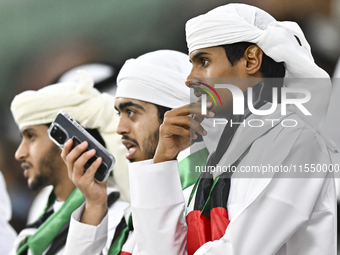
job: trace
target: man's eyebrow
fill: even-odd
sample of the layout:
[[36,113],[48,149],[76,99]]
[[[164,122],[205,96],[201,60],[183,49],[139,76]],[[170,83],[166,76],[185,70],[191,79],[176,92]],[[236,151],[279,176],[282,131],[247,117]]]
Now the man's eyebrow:
[[190,62],[193,62],[198,58],[203,55],[207,55],[205,54],[212,55],[210,53],[206,52],[200,52],[196,53],[191,59],[190,57]]
[[[139,104],[134,103],[130,101],[127,102],[121,103],[120,103],[118,107],[120,111],[123,111],[125,108],[133,106],[131,107],[135,107],[144,111],[145,111],[144,107],[143,107]],[[118,110],[117,107],[116,109]]]

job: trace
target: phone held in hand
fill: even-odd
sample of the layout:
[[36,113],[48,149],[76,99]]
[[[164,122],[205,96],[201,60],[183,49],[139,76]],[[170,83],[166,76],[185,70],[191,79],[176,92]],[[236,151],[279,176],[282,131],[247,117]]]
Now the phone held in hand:
[[89,168],[92,163],[99,157],[102,157],[102,162],[95,174],[94,178],[99,182],[104,182],[108,177],[115,163],[115,159],[107,150],[104,146],[103,146],[90,134],[76,121],[64,111],[60,111],[57,115],[55,119],[51,124],[48,130],[48,134],[51,140],[55,143],[62,149],[64,145],[71,137],[73,140],[73,144],[72,149],[84,141],[88,141],[88,147],[86,151],[93,149],[95,149],[96,153],[84,166],[85,170]]

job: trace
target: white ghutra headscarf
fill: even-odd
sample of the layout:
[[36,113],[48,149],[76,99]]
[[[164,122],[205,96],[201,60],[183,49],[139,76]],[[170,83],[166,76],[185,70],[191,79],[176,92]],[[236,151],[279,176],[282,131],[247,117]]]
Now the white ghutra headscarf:
[[[207,13],[191,19],[186,24],[186,36],[189,53],[195,50],[210,47],[220,46],[240,42],[249,42],[258,45],[263,51],[268,56],[277,62],[284,62],[286,72],[284,86],[291,88],[300,88],[308,90],[311,94],[311,99],[304,105],[313,116],[306,116],[297,108],[296,113],[309,124],[315,128],[325,139],[330,149],[335,151],[335,145],[321,131],[328,107],[331,90],[331,81],[329,75],[322,69],[316,65],[312,56],[310,47],[301,29],[296,22],[281,22],[277,21],[270,15],[264,11],[256,7],[244,4],[228,4],[211,10]],[[292,93],[292,96],[297,98],[301,97],[301,93]]]
[[117,80],[117,87],[116,98],[121,97],[135,99],[151,103],[170,108],[176,108],[190,103],[190,89],[185,86],[185,81],[190,72],[191,68],[187,54],[171,50],[159,50],[144,54],[135,59],[130,59],[125,62],[118,75]]

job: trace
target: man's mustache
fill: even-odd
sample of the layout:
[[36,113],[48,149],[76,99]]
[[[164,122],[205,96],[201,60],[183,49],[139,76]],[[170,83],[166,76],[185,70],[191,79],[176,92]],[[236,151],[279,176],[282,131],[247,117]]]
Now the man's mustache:
[[131,141],[133,143],[138,147],[139,147],[139,145],[137,141],[136,140],[125,135],[122,136],[122,141],[123,139],[126,140]]

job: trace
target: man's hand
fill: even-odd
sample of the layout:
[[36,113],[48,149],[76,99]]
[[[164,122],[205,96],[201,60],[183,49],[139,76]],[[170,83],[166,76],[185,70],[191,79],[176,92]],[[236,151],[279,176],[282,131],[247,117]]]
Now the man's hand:
[[[210,111],[207,116],[203,117],[201,114],[201,104],[199,101],[198,103],[194,103],[177,108],[171,110],[165,113],[163,122],[159,130],[159,142],[153,159],[154,163],[158,163],[175,159],[180,151],[186,148],[190,145],[192,139],[196,139],[197,137],[196,132],[204,136],[207,134],[203,127],[200,124],[205,117],[212,117],[215,115]],[[213,103],[208,102],[206,107],[211,107]]]
[[81,218],[81,222],[92,225],[98,225],[106,215],[107,209],[107,182],[101,183],[97,182],[94,178],[95,173],[102,162],[100,157],[95,161],[92,164],[85,172],[84,170],[84,166],[89,159],[94,156],[96,152],[94,149],[84,152],[89,145],[86,141],[80,144],[71,150],[73,142],[71,138],[64,146],[61,156],[67,166],[69,177],[82,193],[86,200],[85,209]]

